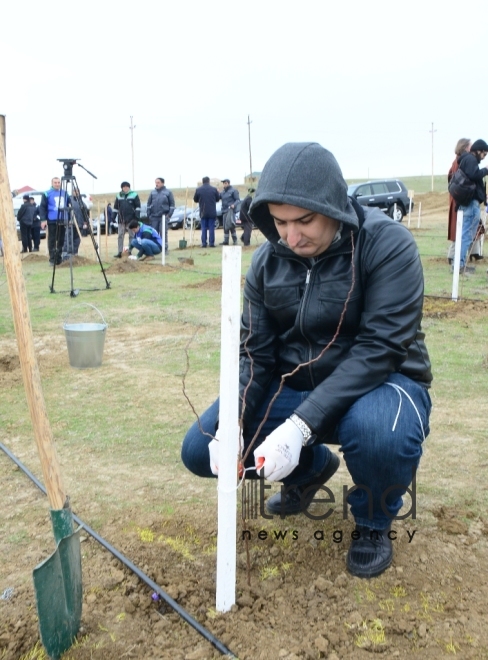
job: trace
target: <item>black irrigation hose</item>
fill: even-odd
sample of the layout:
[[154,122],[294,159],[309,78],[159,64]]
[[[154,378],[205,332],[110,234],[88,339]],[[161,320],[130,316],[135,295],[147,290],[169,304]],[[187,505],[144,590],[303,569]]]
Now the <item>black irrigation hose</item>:
[[[231,659],[237,660],[237,656],[231,651],[209,631],[197,621],[183,608],[142,571],[116,549],[82,521],[79,517],[73,514],[73,519],[81,526],[97,541],[135,574],[152,589],[182,618],[208,641],[222,654]],[[46,489],[28,469],[0,442],[0,447],[4,452],[34,483],[46,496]]]

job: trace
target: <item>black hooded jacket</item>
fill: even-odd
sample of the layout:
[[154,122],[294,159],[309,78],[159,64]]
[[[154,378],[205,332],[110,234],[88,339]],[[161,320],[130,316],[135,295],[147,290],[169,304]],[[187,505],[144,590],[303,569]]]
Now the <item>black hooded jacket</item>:
[[[274,154],[264,168],[250,212],[254,223],[269,240],[255,252],[246,278],[241,333],[240,372],[240,400],[241,410],[245,391],[244,425],[252,419],[272,380],[295,370],[298,365],[314,361],[299,368],[285,383],[295,390],[312,392],[295,411],[321,439],[326,437],[355,401],[387,380],[390,373],[399,372],[427,386],[432,380],[429,359],[421,329],[423,297],[423,272],[416,244],[408,230],[378,210],[361,207],[347,197],[347,187],[334,156],[317,143],[286,144]],[[268,208],[268,202],[289,204],[317,212],[339,221],[340,229],[329,249],[313,259],[302,258],[281,242]]]
[[470,180],[476,184],[474,199],[481,203],[486,202],[486,188],[483,178],[488,175],[488,168],[479,168],[479,161],[474,152],[464,152],[458,158],[458,165]]

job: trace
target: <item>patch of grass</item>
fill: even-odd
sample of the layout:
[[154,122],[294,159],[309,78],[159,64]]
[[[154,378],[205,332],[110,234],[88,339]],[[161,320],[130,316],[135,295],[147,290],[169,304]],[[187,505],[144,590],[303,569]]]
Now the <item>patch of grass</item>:
[[355,645],[360,648],[372,648],[375,650],[380,648],[385,645],[386,641],[385,631],[383,623],[380,619],[375,619],[370,622],[363,622],[362,627],[362,632],[356,635],[355,640]]

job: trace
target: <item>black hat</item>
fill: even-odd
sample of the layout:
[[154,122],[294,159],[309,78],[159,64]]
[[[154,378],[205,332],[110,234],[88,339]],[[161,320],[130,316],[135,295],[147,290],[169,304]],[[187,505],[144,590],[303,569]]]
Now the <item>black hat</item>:
[[488,145],[484,140],[480,139],[477,139],[472,145],[470,149],[471,152],[478,151],[484,151],[488,152]]
[[24,200],[29,200],[29,196],[28,194],[24,194],[23,197]]
[[227,177],[226,179],[221,180],[222,183],[230,183],[230,181]]
[[121,188],[126,187],[126,186],[130,188],[130,183],[126,181],[123,181],[120,186]]

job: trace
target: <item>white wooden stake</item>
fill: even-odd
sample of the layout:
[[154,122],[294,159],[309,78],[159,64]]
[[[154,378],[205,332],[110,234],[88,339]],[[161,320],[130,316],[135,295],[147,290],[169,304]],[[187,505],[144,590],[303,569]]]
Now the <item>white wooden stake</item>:
[[[480,256],[483,256],[483,252],[484,242],[485,233],[482,233],[480,237]],[[486,232],[488,216],[488,214],[485,207],[483,223],[483,226]]]
[[420,228],[421,218],[421,202],[419,202],[418,217],[417,229],[418,228]]
[[455,248],[453,264],[453,273],[452,296],[452,300],[456,301],[458,300],[459,278],[461,256],[461,252],[463,217],[463,211],[458,209],[457,213],[456,234]]
[[219,443],[218,511],[216,598],[216,611],[226,612],[235,604],[236,590],[236,536],[237,478],[239,443],[238,405],[239,387],[240,292],[241,286],[241,247],[237,246],[223,247],[222,264],[221,346],[220,376]]
[[161,226],[162,232],[162,264],[164,267],[165,263],[166,243],[165,220],[165,215],[163,215],[162,218],[162,228]]

